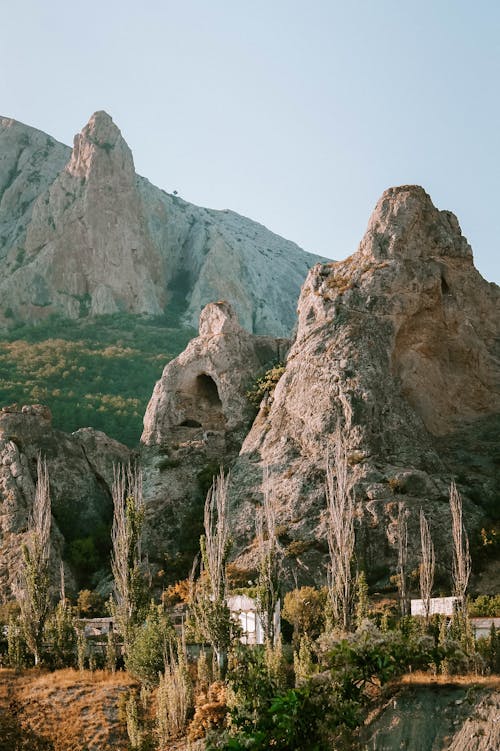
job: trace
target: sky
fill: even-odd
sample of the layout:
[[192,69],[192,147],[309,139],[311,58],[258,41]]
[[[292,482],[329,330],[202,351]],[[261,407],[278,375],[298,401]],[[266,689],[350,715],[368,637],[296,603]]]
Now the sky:
[[340,260],[356,250],[377,200],[387,187],[404,184],[422,184],[438,208],[454,211],[474,252],[475,264],[486,279],[500,283],[499,223],[500,195],[500,5],[496,0],[315,0],[148,0],[25,1],[0,0],[0,114],[34,126],[69,145],[94,111],[104,109],[112,116],[133,152],[137,172],[168,192],[175,190],[187,201],[212,208],[230,208],[255,220],[311,252]]

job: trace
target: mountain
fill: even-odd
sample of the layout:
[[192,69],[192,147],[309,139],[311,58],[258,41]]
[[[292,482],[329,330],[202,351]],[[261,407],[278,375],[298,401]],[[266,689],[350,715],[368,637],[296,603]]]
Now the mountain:
[[[450,517],[447,500],[450,481],[455,478],[465,499],[465,512],[473,543],[479,524],[499,518],[500,477],[498,472],[500,413],[500,288],[485,281],[474,268],[471,250],[453,213],[436,209],[422,187],[404,186],[386,191],[378,202],[358,251],[344,261],[314,266],[304,283],[298,304],[298,325],[282,375],[272,396],[267,394],[232,466],[231,514],[240,567],[251,569],[255,561],[255,515],[261,499],[266,470],[277,501],[279,530],[289,569],[303,579],[316,582],[324,576],[325,538],[324,516],[326,464],[336,426],[341,424],[356,477],[358,557],[372,581],[394,569],[396,524],[399,501],[409,510],[413,563],[417,566],[419,508],[425,509],[442,556],[440,575],[445,577],[449,564]],[[183,354],[164,373],[148,408],[143,439],[148,444],[168,445],[177,429],[171,419],[175,413],[180,421],[184,413],[177,408],[183,396],[177,380],[168,376],[183,363]],[[216,339],[205,336],[204,354],[189,358],[190,383],[207,373],[214,383],[219,417],[218,436],[226,436],[231,419],[224,358],[208,371],[205,353],[226,346],[237,356],[239,341],[233,326],[230,340],[223,330]],[[202,408],[189,410],[200,425],[191,432],[208,430]],[[181,466],[188,472],[189,456]],[[170,475],[165,469],[164,488]]]
[[131,455],[128,449],[99,431],[87,428],[69,435],[53,428],[50,410],[42,405],[13,406],[0,410],[0,562],[0,603],[11,597],[20,563],[20,554],[27,530],[35,493],[37,459],[40,454],[46,461],[49,475],[52,515],[52,579],[57,588],[59,581],[59,560],[64,559],[68,589],[73,591],[91,584],[91,576],[99,569],[107,570],[110,546],[110,535],[113,505],[112,498],[113,465],[128,462]]
[[16,322],[39,322],[56,313],[69,320],[120,312],[157,316],[173,306],[189,325],[195,324],[205,303],[226,298],[234,307],[243,326],[252,332],[288,336],[294,324],[297,297],[308,269],[320,259],[235,212],[202,209],[157,188],[135,173],[132,154],[116,125],[106,112],[96,112],[75,139],[72,150],[41,132],[10,119],[0,120],[0,325],[9,326]]

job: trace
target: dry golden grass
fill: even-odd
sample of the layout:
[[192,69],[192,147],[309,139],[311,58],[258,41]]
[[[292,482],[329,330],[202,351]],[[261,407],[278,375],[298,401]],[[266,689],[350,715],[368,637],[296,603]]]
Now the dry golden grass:
[[428,686],[436,685],[451,686],[469,686],[473,685],[483,688],[500,690],[500,676],[496,675],[490,676],[483,676],[470,674],[464,675],[435,675],[424,672],[417,671],[413,673],[406,674],[399,679],[397,683],[403,685]]
[[118,717],[118,702],[120,694],[138,685],[125,672],[109,673],[104,671],[82,672],[70,669],[52,672],[30,670],[17,674],[13,671],[2,669],[0,673],[0,706],[7,709],[12,701],[19,707],[19,718],[22,725],[30,728],[40,736],[51,741],[57,751],[79,751],[83,748],[93,751],[108,749],[126,749],[126,732]]

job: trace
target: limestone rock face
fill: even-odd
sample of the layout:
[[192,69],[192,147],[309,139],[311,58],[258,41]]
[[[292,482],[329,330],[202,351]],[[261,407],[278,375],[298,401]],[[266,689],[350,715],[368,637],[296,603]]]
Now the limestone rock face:
[[144,419],[142,460],[144,469],[144,494],[149,525],[146,537],[151,557],[156,558],[167,549],[176,551],[183,536],[194,537],[195,548],[198,542],[196,531],[202,518],[202,507],[207,488],[222,462],[228,467],[236,456],[252,419],[250,407],[245,395],[253,379],[273,363],[285,359],[289,340],[252,335],[241,327],[231,306],[226,301],[208,304],[200,315],[199,336],[190,342],[184,352],[166,366],[161,379],[157,382]]
[[[452,213],[437,210],[424,190],[413,185],[387,190],[379,201],[357,252],[343,262],[315,266],[309,273],[300,295],[298,330],[271,404],[259,415],[244,442],[233,472],[233,499],[237,540],[250,541],[254,534],[255,506],[259,503],[264,467],[269,467],[279,506],[279,523],[290,552],[302,549],[303,571],[313,579],[324,574],[321,564],[326,547],[323,520],[326,456],[337,421],[351,428],[345,430],[352,466],[357,468],[358,531],[359,551],[372,575],[393,557],[394,521],[400,499],[408,505],[414,530],[420,505],[430,513],[435,536],[446,550],[450,517],[446,501],[450,479],[455,475],[466,498],[482,499],[484,511],[500,492],[493,456],[498,453],[500,401],[500,288],[483,280],[473,265],[471,250]],[[465,502],[471,528],[482,512],[474,504]],[[252,548],[245,549],[240,561],[252,560]]]
[[[95,534],[99,525],[109,525],[112,517],[111,487],[113,462],[126,462],[131,454],[128,449],[99,432],[87,429],[71,435],[52,429],[50,410],[40,405],[30,405],[21,408],[16,405],[0,411],[0,601],[12,597],[11,589],[18,571],[21,543],[27,528],[35,491],[38,452],[46,459],[49,473],[53,521],[52,530],[54,577],[57,581],[60,560],[66,543]],[[70,570],[68,585],[72,583]]]
[[161,314],[172,298],[185,312],[186,322],[194,323],[205,304],[222,297],[232,302],[244,327],[257,333],[288,335],[294,323],[297,296],[308,269],[318,259],[253,222],[228,211],[215,211],[199,208],[152,186],[147,180],[136,175],[131,151],[108,113],[96,112],[75,140],[72,151],[42,133],[9,119],[0,120],[0,292],[0,325],[9,325],[13,320],[37,321],[55,312],[69,318],[124,312],[153,315]]

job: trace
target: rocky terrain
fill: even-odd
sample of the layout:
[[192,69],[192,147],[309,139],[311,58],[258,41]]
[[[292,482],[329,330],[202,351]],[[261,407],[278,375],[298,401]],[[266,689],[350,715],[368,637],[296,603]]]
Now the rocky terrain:
[[[405,186],[388,190],[379,201],[357,253],[341,262],[315,266],[310,272],[300,295],[298,328],[287,359],[285,371],[271,399],[267,399],[244,440],[232,470],[232,517],[240,564],[252,568],[255,512],[260,500],[264,469],[268,467],[276,498],[280,533],[293,570],[298,562],[301,577],[315,581],[323,576],[325,537],[323,522],[326,457],[337,422],[343,426],[352,466],[357,473],[358,555],[373,582],[394,563],[395,518],[399,500],[409,509],[414,552],[418,546],[417,521],[420,506],[426,509],[442,553],[441,572],[446,578],[449,513],[447,501],[450,480],[455,477],[466,500],[466,515],[471,535],[486,514],[498,514],[499,480],[498,466],[500,402],[500,289],[484,280],[473,267],[472,252],[453,213],[437,210],[422,187]],[[193,375],[206,372],[218,386],[218,423],[206,423],[223,435],[225,423],[233,419],[227,398],[227,359],[211,358],[212,339],[204,335],[168,368],[157,385],[146,415],[143,442],[159,444],[172,436],[184,419],[196,420],[203,428],[204,395],[182,385],[182,378],[168,376],[189,361],[186,378],[191,384]],[[242,347],[236,330],[227,345],[237,356]],[[240,381],[237,362],[230,377],[235,385]],[[219,459],[230,458],[221,443]],[[167,487],[171,473],[166,469],[162,484]],[[190,457],[179,465],[189,473]],[[240,402],[232,395],[235,408]]]
[[[27,528],[35,491],[37,458],[39,453],[47,460],[50,482],[53,521],[52,528],[53,556],[53,581],[57,582],[60,560],[70,558],[69,547],[73,541],[105,537],[109,549],[109,533],[112,514],[111,488],[113,480],[113,463],[128,461],[130,453],[127,448],[99,432],[86,428],[69,435],[52,428],[50,410],[39,405],[20,407],[14,405],[0,411],[0,601],[11,599],[20,560],[20,549]],[[67,565],[65,570],[69,592],[82,582],[75,582],[75,569]],[[93,548],[86,548],[89,556]]]
[[375,717],[361,731],[360,747],[365,751],[396,751],[400,749],[407,751],[432,751],[442,749],[453,751],[491,751],[500,747],[500,696],[497,680],[491,679],[489,687],[487,681],[462,681],[458,679],[433,683],[427,680],[418,686],[418,679],[414,685],[401,685],[383,707],[379,707]]
[[161,556],[168,552],[172,555],[187,547],[193,556],[197,551],[205,494],[221,464],[228,468],[235,459],[253,418],[252,410],[245,395],[253,379],[273,363],[284,360],[289,344],[288,340],[250,334],[241,327],[231,306],[227,303],[218,302],[207,305],[200,317],[199,336],[191,341],[185,351],[165,367],[161,380],[157,382],[145,415],[141,454],[144,470],[144,494],[149,525],[146,537],[151,560],[161,561]]
[[97,111],[74,141],[72,150],[41,132],[10,119],[0,118],[0,327],[20,321],[37,322],[55,313],[71,319],[121,312],[159,316],[170,304],[183,311],[185,322],[196,325],[201,308],[210,301],[226,299],[236,308],[241,324],[251,332],[288,336],[294,324],[297,296],[308,269],[319,259],[259,225],[230,211],[202,209],[157,188],[135,173],[132,153],[108,113]]
[[[241,325],[230,303],[210,303],[201,314],[199,334],[176,359],[168,364],[156,386],[145,415],[141,452],[147,519],[147,546],[151,561],[161,568],[166,558],[171,577],[184,574],[197,549],[205,494],[218,467],[231,468],[231,519],[238,567],[250,571],[255,563],[255,512],[261,501],[263,475],[267,467],[277,506],[279,533],[290,578],[306,582],[323,580],[326,547],[324,522],[326,461],[336,425],[342,426],[356,480],[358,562],[365,567],[371,583],[385,583],[395,564],[395,523],[399,501],[408,508],[413,565],[417,566],[419,509],[425,508],[439,552],[438,579],[446,589],[450,566],[448,488],[454,477],[464,497],[466,520],[474,549],[478,530],[488,520],[498,520],[499,477],[500,351],[500,289],[484,280],[474,268],[471,250],[453,214],[436,209],[422,187],[405,186],[388,190],[379,201],[357,253],[342,262],[316,265],[309,273],[300,296],[295,340],[253,335]],[[39,449],[47,456],[53,489],[56,547],[91,534],[109,523],[111,511],[110,488],[113,462],[127,460],[131,451],[91,428],[68,435],[54,430],[43,407],[4,410],[0,416],[2,491],[2,589],[7,595],[12,556],[16,557],[33,495],[34,463]],[[286,358],[286,366],[273,394],[266,394],[256,418],[245,395],[253,381],[269,367]],[[79,164],[88,164],[80,149],[71,157]]]

